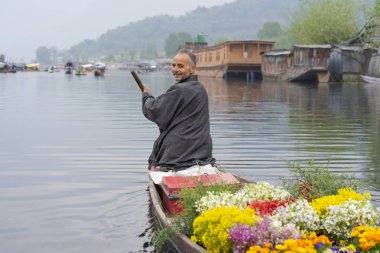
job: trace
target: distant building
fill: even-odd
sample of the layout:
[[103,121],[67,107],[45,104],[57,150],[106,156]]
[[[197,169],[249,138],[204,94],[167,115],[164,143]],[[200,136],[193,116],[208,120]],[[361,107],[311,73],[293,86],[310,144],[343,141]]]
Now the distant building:
[[5,55],[0,53],[0,62],[5,62]]
[[218,45],[206,47],[202,47],[194,48],[193,51],[197,58],[197,74],[201,76],[224,78],[236,77],[251,80],[261,79],[261,68],[262,58],[260,54],[263,51],[267,51],[272,49],[274,45],[273,41],[246,40],[248,41],[227,41]]

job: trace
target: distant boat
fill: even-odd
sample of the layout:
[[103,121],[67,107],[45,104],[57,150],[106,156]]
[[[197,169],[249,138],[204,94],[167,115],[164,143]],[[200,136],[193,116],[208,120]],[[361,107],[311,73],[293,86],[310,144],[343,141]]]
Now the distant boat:
[[107,66],[103,63],[96,63],[95,66],[94,75],[97,76],[104,76],[105,71],[106,67]]
[[51,66],[48,68],[48,72],[51,73],[58,72],[59,71],[57,67],[55,66]]
[[79,75],[78,76],[82,75],[86,75],[87,73],[86,69],[82,68],[83,67],[78,67],[75,72],[75,75]]
[[74,70],[74,66],[72,62],[67,62],[65,65],[64,70],[65,68],[65,73],[68,74],[72,74],[73,70]]
[[25,67],[27,68],[24,70],[29,71],[39,71],[39,67],[41,65],[38,63],[29,63],[31,64],[27,64]]
[[376,77],[369,76],[363,75],[361,75],[362,80],[366,83],[379,84],[380,84],[380,78]]

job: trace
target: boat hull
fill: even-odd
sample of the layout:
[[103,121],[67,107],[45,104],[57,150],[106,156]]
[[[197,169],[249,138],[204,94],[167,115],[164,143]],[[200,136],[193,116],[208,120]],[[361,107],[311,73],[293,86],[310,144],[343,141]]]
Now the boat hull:
[[[156,186],[153,181],[149,178],[149,194],[151,199],[152,205],[152,212],[154,216],[158,222],[160,228],[164,228],[173,224],[173,219],[169,217],[167,213],[164,210],[162,204],[162,200],[160,196],[159,192]],[[207,253],[207,251],[202,247],[198,245],[192,241],[188,237],[183,234],[178,234],[170,239],[170,242],[177,251],[181,253]]]
[[369,76],[361,75],[362,80],[366,83],[380,84],[380,78]]

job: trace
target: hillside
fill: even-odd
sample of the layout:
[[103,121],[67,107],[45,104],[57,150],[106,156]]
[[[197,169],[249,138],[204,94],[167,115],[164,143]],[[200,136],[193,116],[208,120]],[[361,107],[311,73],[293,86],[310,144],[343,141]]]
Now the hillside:
[[180,17],[175,17],[166,15],[150,17],[106,32],[100,36],[97,40],[86,40],[72,47],[63,54],[67,55],[87,57],[92,56],[94,57],[119,54],[127,52],[136,52],[153,50],[159,52],[163,51],[165,40],[171,33],[186,32],[190,34],[195,38],[198,33],[205,33],[207,41],[211,45],[221,38],[232,40],[256,39],[258,30],[262,28],[263,24],[267,21],[276,21],[282,24],[286,23],[288,12],[297,5],[298,0],[237,0],[234,2],[209,8],[200,7]]

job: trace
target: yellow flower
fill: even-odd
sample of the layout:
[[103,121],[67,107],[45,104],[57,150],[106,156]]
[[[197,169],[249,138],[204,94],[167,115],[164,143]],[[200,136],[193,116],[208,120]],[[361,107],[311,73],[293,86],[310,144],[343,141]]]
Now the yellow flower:
[[283,251],[287,249],[287,246],[278,244],[278,245],[275,246],[275,248],[281,251]]
[[372,197],[370,193],[364,193],[363,196],[365,199],[370,200],[372,199]]
[[329,246],[332,246],[332,243],[327,236],[323,235],[319,236],[315,238],[314,237],[313,244],[316,245],[319,243],[322,243]]
[[228,229],[232,228],[236,223],[253,226],[255,222],[259,217],[255,215],[255,211],[253,209],[249,208],[242,210],[235,206],[231,207],[220,207],[208,210],[204,212],[194,220],[193,225],[193,235],[209,252],[220,252],[220,253],[232,251],[233,246],[231,241],[228,235]]
[[352,244],[351,243],[348,247],[347,245],[347,249],[354,252],[356,251],[356,247]]
[[311,202],[311,205],[316,212],[321,214],[324,215],[328,206],[334,206],[341,205],[348,200],[355,200],[359,201],[369,199],[372,197],[369,193],[364,193],[362,196],[361,194],[354,191],[353,189],[349,188],[343,188],[338,190],[338,194],[336,195],[330,195],[315,199]]

